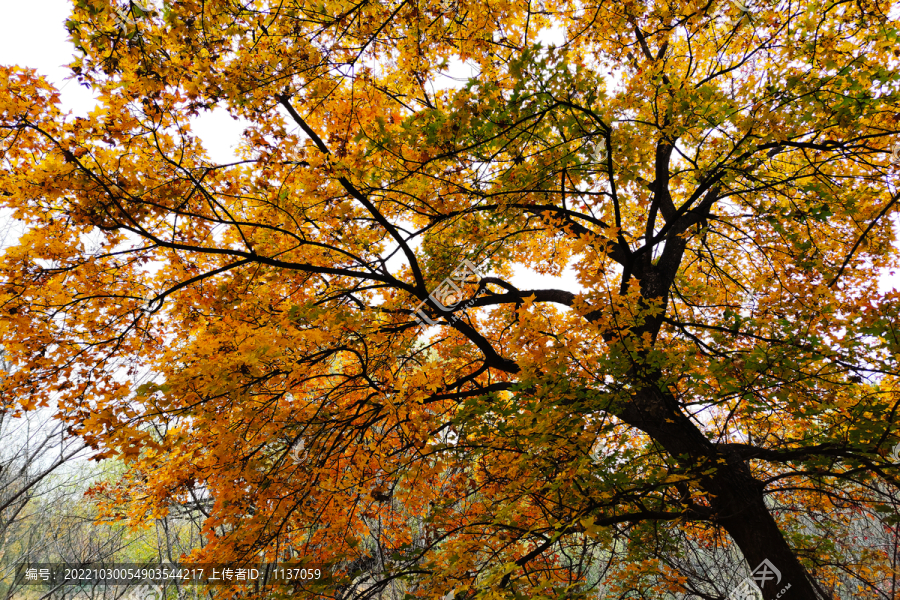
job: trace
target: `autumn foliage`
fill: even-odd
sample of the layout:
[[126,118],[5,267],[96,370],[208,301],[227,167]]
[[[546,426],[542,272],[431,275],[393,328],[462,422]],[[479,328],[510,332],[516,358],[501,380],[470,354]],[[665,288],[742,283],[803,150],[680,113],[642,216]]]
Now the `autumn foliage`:
[[[565,598],[600,597],[661,598],[671,593],[718,599],[765,559],[780,569],[782,585],[762,587],[767,600],[790,582],[784,600],[836,597],[896,598],[898,466],[890,456],[900,437],[900,293],[879,288],[879,276],[899,265],[890,221],[898,209],[898,166],[890,150],[900,138],[897,5],[880,0],[761,1],[744,8],[724,2],[423,1],[181,0],[148,5],[76,0],[67,26],[77,52],[70,69],[99,96],[99,107],[84,118],[71,115],[39,74],[14,66],[0,67],[0,202],[29,228],[0,259],[0,336],[14,371],[0,383],[1,397],[10,411],[49,406],[102,457],[126,459],[128,475],[93,491],[109,513],[139,524],[181,506],[204,506],[207,544],[190,559],[218,563],[291,555],[335,571],[334,579],[295,596],[351,594],[350,580],[368,574],[367,592],[433,598]],[[217,107],[248,123],[236,163],[215,164],[191,129],[191,118]],[[465,259],[478,267],[450,312],[427,300]],[[557,283],[523,290],[512,279],[526,267]],[[853,546],[854,532],[874,528],[891,544]],[[437,326],[422,327],[415,311],[421,309]]]

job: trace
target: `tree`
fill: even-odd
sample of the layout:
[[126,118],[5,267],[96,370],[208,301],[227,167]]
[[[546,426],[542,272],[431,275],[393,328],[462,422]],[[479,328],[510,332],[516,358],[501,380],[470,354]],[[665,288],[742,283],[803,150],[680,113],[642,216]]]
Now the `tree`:
[[[7,600],[20,597],[30,591],[21,578],[25,566],[40,563],[83,567],[108,565],[113,562],[137,565],[152,562],[177,562],[179,556],[198,547],[200,528],[190,521],[191,512],[183,510],[151,523],[143,523],[143,530],[129,530],[120,523],[104,522],[93,503],[85,502],[84,495],[91,481],[107,481],[122,466],[113,460],[91,466],[85,463],[78,440],[60,436],[59,423],[49,418],[46,410],[30,412],[17,419],[0,419],[0,438],[2,445],[0,468],[0,596]],[[116,600],[124,596],[129,586],[115,586],[89,581],[40,587],[40,597],[59,599],[69,596],[89,599]],[[148,533],[149,525],[155,525],[155,531]],[[183,588],[177,598],[185,596]]]
[[[0,262],[0,325],[14,371],[0,391],[24,410],[58,401],[59,416],[103,457],[121,456],[132,466],[120,483],[107,489],[110,514],[137,520],[163,516],[172,504],[212,500],[204,530],[209,544],[191,557],[217,563],[290,552],[338,572],[331,592],[469,598],[584,597],[602,590],[617,597],[729,593],[758,564],[779,570],[779,582],[760,580],[764,599],[810,600],[834,593],[890,597],[897,565],[887,551],[852,557],[834,546],[863,513],[894,527],[886,500],[899,486],[896,464],[900,296],[879,290],[878,274],[897,265],[890,220],[900,200],[892,152],[898,125],[898,31],[886,1],[757,3],[750,7],[708,2],[354,2],[182,0],[157,5],[77,0],[67,25],[79,53],[70,68],[101,100],[87,119],[64,114],[52,87],[30,70],[2,69],[3,202],[30,228]],[[216,106],[249,122],[237,163],[213,164],[190,128],[191,118]],[[688,578],[675,556],[690,546],[722,558],[712,589]],[[556,287],[520,290],[511,279],[524,266],[559,280]],[[461,85],[444,76],[454,58],[475,70]],[[565,37],[557,46],[539,41],[552,25]],[[156,374],[153,384],[131,383],[145,367]]]

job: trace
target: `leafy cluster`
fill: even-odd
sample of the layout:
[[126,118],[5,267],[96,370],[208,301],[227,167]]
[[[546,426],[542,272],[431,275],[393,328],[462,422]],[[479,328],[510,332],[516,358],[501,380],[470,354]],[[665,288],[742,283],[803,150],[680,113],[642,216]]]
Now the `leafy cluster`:
[[[0,381],[0,396],[11,411],[47,405],[102,458],[118,456],[130,466],[119,482],[96,488],[108,514],[140,523],[203,500],[205,545],[190,557],[210,564],[295,555],[334,573],[313,588],[265,592],[328,597],[455,598],[724,597],[753,567],[768,559],[791,587],[782,599],[896,597],[898,465],[890,459],[899,431],[900,294],[879,288],[879,273],[898,266],[891,221],[900,200],[891,149],[900,134],[897,5],[880,0],[772,1],[744,10],[716,0],[584,2],[268,0],[187,0],[121,5],[112,0],[75,0],[67,27],[78,53],[70,69],[100,100],[86,118],[65,113],[56,91],[33,71],[0,67],[0,200],[28,230],[0,259],[0,336],[14,371]],[[237,161],[216,165],[190,127],[193,117],[218,108],[247,123]],[[465,302],[445,312],[428,298],[465,258],[485,275],[464,284]],[[523,290],[512,281],[526,268],[557,285]],[[438,326],[422,330],[415,310],[420,307]],[[451,78],[461,67],[473,72],[466,82]]]

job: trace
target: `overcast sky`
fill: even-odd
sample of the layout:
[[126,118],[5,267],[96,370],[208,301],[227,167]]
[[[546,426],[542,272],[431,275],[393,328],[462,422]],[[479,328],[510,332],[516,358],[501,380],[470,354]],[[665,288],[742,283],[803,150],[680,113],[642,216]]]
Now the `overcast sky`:
[[[74,54],[74,47],[67,41],[68,33],[63,25],[70,13],[71,0],[0,0],[3,17],[0,21],[0,64],[32,67],[45,76],[61,90],[62,105],[76,114],[85,114],[94,106],[94,99],[90,91],[79,85],[76,80],[66,80],[70,74],[64,66],[71,60]],[[240,137],[242,126],[221,109],[193,121],[192,126],[195,132],[202,140],[211,158],[218,162],[229,162],[235,159],[233,150]]]

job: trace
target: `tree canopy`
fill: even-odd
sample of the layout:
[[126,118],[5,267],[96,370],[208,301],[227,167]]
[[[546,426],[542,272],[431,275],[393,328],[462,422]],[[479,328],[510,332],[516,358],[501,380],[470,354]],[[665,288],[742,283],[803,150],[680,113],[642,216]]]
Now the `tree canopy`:
[[[102,457],[119,456],[130,466],[119,482],[94,489],[109,514],[139,523],[187,504],[204,504],[206,544],[191,560],[220,563],[290,554],[335,570],[334,580],[297,596],[387,593],[422,598],[725,598],[749,571],[768,560],[780,577],[761,586],[764,599],[896,598],[899,464],[890,455],[900,439],[900,293],[879,289],[879,275],[898,265],[891,220],[898,210],[896,143],[900,141],[897,5],[881,0],[760,0],[748,6],[718,1],[420,0],[174,0],[152,4],[75,0],[67,27],[77,51],[70,69],[100,100],[86,118],[67,113],[55,89],[32,70],[0,66],[0,201],[29,229],[0,258],[0,335],[12,371],[0,383],[6,410],[49,406]],[[193,118],[217,107],[248,122],[236,162],[217,165],[190,128]],[[523,290],[512,279],[526,267],[559,284]],[[853,546],[855,534],[878,526],[892,545]],[[447,76],[471,68],[465,81]]]

